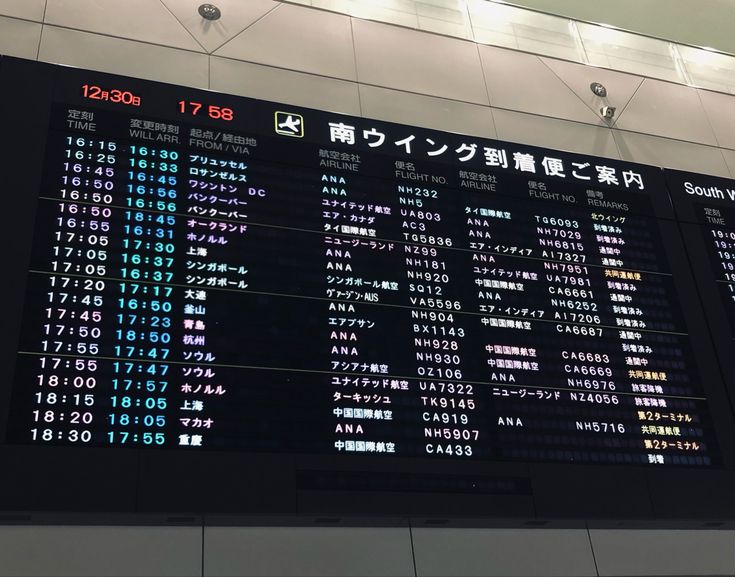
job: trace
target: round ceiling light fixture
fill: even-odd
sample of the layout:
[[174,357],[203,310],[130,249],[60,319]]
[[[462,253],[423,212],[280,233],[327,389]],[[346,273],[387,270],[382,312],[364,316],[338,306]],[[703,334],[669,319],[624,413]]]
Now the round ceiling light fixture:
[[598,82],[594,82],[589,86],[592,92],[599,97],[604,98],[607,96],[607,90],[605,86]]
[[219,20],[221,16],[221,12],[219,8],[213,4],[206,3],[198,6],[198,13],[205,19],[211,21]]

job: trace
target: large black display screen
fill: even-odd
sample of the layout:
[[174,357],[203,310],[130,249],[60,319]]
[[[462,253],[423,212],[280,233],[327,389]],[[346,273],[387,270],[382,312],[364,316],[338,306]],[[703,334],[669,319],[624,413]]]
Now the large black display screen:
[[666,170],[666,177],[683,236],[689,252],[693,271],[698,283],[709,326],[720,360],[728,390],[735,390],[733,358],[735,347],[735,183],[728,179],[678,171]]
[[724,467],[722,429],[731,419],[661,169],[102,74],[4,59],[1,86],[20,87],[30,77],[36,83],[4,98],[16,106],[25,99],[35,107],[32,122],[18,115],[10,120],[35,147],[22,153],[6,141],[3,156],[8,192],[22,192],[8,236],[14,244],[14,285],[6,296],[14,311],[5,340],[9,379],[5,394],[5,443],[13,446],[123,448],[179,455],[210,452],[322,455],[374,463],[421,457],[446,472],[458,461],[485,463],[508,461],[708,468]]

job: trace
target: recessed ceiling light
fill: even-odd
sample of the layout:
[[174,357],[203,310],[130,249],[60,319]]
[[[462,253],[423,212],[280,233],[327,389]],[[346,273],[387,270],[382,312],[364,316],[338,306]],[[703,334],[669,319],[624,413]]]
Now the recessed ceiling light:
[[204,19],[212,21],[217,20],[221,17],[221,13],[220,9],[216,6],[212,4],[207,3],[199,6],[198,12]]

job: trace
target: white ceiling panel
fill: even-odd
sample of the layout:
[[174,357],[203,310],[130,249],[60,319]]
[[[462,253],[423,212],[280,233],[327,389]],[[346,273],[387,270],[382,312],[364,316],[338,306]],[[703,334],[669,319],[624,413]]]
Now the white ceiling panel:
[[48,0],[45,18],[45,23],[64,27],[184,49],[198,51],[205,51],[202,47],[176,18],[166,6],[158,0],[126,0],[122,2],[118,0]]
[[161,0],[176,18],[200,44],[204,47],[207,52],[213,52],[281,4],[273,0],[216,0],[216,5],[221,11],[221,19],[214,21],[209,21],[203,18],[198,12],[198,7],[202,4],[201,0]]

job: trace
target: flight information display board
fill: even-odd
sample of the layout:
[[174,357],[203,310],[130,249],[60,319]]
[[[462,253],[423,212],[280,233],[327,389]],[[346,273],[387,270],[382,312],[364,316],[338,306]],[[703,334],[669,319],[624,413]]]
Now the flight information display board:
[[729,391],[735,390],[733,355],[735,348],[735,181],[716,177],[666,169],[666,178],[699,289],[707,316],[708,325],[720,358],[720,362]]
[[[694,313],[681,303],[695,299],[661,171],[655,168],[72,69],[51,69],[53,93],[37,125],[46,144],[31,221],[19,223],[32,249],[17,251],[27,276],[7,424],[7,444],[278,452],[335,455],[376,455],[451,460],[708,467],[722,464],[709,400],[718,385],[705,377],[693,349],[707,344],[689,334]],[[3,68],[3,85],[12,84],[16,62]]]

